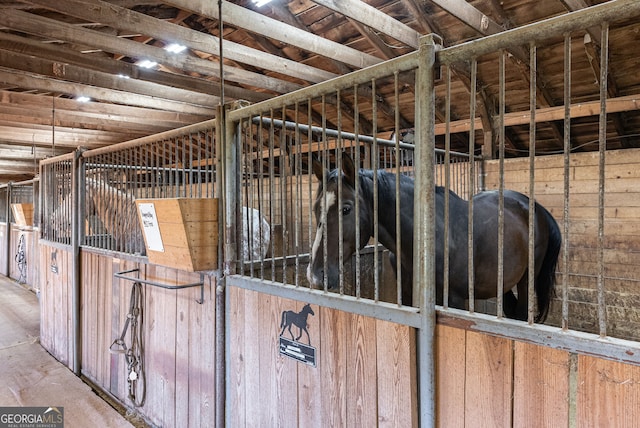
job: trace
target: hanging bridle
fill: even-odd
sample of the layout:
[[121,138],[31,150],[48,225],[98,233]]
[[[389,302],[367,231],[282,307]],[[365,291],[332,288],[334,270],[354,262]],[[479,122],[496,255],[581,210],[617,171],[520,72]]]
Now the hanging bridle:
[[[134,282],[132,287],[130,299],[129,311],[120,337],[114,340],[110,347],[110,352],[115,353],[124,354],[127,365],[127,370],[128,394],[135,407],[140,407],[144,404],[146,389],[146,382],[144,372],[143,338],[142,335],[142,284],[139,282]],[[125,337],[128,329],[130,329],[130,346],[125,345]],[[139,388],[141,389],[140,394],[137,393]]]

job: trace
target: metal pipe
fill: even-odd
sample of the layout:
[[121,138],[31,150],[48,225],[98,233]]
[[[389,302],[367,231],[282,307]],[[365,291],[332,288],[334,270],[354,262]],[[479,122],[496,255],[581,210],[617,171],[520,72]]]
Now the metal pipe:
[[[536,138],[536,116],[535,118],[537,103],[537,48],[533,40],[530,44],[530,114],[529,137],[529,194],[528,239],[528,286],[527,290],[528,314],[528,320],[529,324],[533,324],[534,320],[534,293],[535,271],[535,170]],[[522,297],[518,296],[519,300]]]
[[564,178],[563,199],[563,238],[562,261],[563,270],[562,289],[562,328],[565,332],[569,328],[568,321],[568,281],[569,269],[568,265],[569,257],[569,238],[570,220],[569,222],[570,206],[569,202],[570,196],[570,162],[571,142],[570,138],[571,132],[571,38],[570,33],[566,33],[564,39],[564,157],[563,174]]
[[6,199],[5,214],[6,218],[5,243],[5,252],[6,256],[5,267],[6,276],[10,278],[10,268],[12,259],[9,255],[11,252],[11,204],[12,182],[8,182],[6,189]]
[[428,35],[420,39],[419,66],[416,72],[416,116],[417,120],[416,137],[415,163],[418,167],[415,172],[414,213],[413,297],[421,312],[421,325],[417,332],[418,389],[419,403],[419,423],[422,428],[435,426],[435,359],[434,355],[435,345],[435,290],[436,286],[435,245],[435,197],[434,162],[435,92],[434,87],[435,57],[441,41],[435,39],[434,35]]
[[81,312],[81,281],[82,277],[81,273],[80,252],[80,235],[82,228],[81,222],[83,218],[80,214],[80,195],[84,193],[84,184],[82,179],[81,156],[81,151],[77,149],[74,153],[73,164],[71,172],[71,198],[72,204],[70,216],[71,220],[71,243],[72,273],[72,329],[73,333],[72,352],[73,358],[72,369],[76,376],[80,376],[82,364],[82,335]]
[[504,125],[505,105],[505,53],[503,49],[500,53],[499,64],[499,126],[498,130],[499,134],[499,195],[498,218],[498,255],[497,288],[497,305],[496,312],[499,319],[503,318],[504,270],[504,170],[505,144],[505,129]]
[[607,127],[607,117],[606,106],[607,90],[608,68],[608,49],[609,23],[602,23],[601,42],[600,73],[600,103],[599,126],[599,159],[598,212],[598,230],[597,253],[598,273],[597,288],[598,316],[599,332],[601,337],[605,337],[607,328],[605,292],[604,250],[605,192],[605,162]]

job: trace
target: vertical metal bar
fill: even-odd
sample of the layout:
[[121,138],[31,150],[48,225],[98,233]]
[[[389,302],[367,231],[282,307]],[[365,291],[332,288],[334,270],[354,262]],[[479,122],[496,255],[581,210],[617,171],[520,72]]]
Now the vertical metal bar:
[[394,123],[396,170],[396,184],[395,188],[396,202],[395,210],[396,212],[396,293],[398,305],[402,305],[402,270],[401,262],[402,258],[401,221],[401,206],[400,187],[401,171],[402,165],[399,161],[401,157],[400,148],[400,118],[399,84],[399,78],[398,71],[394,71],[394,108],[395,112]]
[[434,165],[435,123],[435,100],[434,79],[435,57],[437,46],[432,34],[420,39],[419,67],[416,73],[416,138],[415,159],[416,169],[414,201],[414,245],[413,272],[414,298],[422,314],[420,327],[418,331],[417,356],[418,366],[419,418],[420,427],[435,427],[435,383],[434,360],[435,303],[435,220]]
[[344,231],[343,216],[340,214],[343,201],[343,185],[341,177],[341,172],[343,167],[342,162],[342,140],[341,136],[342,126],[341,95],[339,88],[336,92],[337,126],[338,133],[337,137],[336,154],[336,158],[337,168],[339,172],[337,184],[337,201],[336,208],[338,212],[338,235],[336,238],[338,239],[339,275],[339,291],[342,296],[345,292],[344,281],[344,256],[343,252],[344,246],[343,241]]
[[323,94],[321,98],[322,124],[322,137],[323,147],[321,148],[323,169],[322,182],[322,200],[321,219],[323,239],[323,266],[325,274],[323,281],[323,288],[326,293],[328,290],[328,275],[326,274],[328,271],[328,257],[327,253],[328,249],[327,239],[328,241],[327,218],[327,196],[326,192],[327,180],[327,173],[329,161],[328,144],[326,130],[326,96]]
[[[499,187],[498,191],[499,195],[498,218],[498,260],[496,304],[497,303],[496,313],[499,320],[503,316],[504,272],[504,167],[505,145],[505,129],[504,125],[505,103],[505,51],[501,49],[499,60],[499,124],[498,128],[499,136]],[[474,162],[473,157],[469,161]]]
[[6,276],[10,277],[11,257],[8,255],[11,254],[11,214],[11,204],[12,182],[8,182],[6,189],[6,203],[5,210],[6,228],[4,242],[5,240],[5,252],[6,256],[5,267]]
[[528,254],[528,294],[527,298],[528,306],[528,323],[533,325],[534,319],[534,303],[535,295],[534,291],[535,275],[535,165],[536,143],[536,119],[537,97],[537,48],[534,42],[530,42],[530,116],[529,139],[529,214],[528,223],[529,227]]
[[598,273],[597,285],[599,334],[603,338],[607,333],[605,289],[604,252],[605,188],[605,160],[607,133],[607,114],[606,110],[607,94],[608,64],[608,50],[609,26],[606,22],[602,24],[601,39],[600,80],[600,103],[599,126],[599,184],[598,188],[599,192],[598,203],[598,240],[597,251]]
[[[356,137],[355,142],[355,167],[359,170],[361,163],[359,133],[359,115],[358,92],[358,85],[354,85],[353,89],[354,95],[354,132]],[[360,233],[360,181],[356,179],[354,192],[355,194],[355,237],[356,243],[359,243],[361,238]],[[355,277],[355,289],[356,297],[361,298],[361,261],[360,246],[356,244],[355,261],[356,270]]]
[[378,176],[379,153],[377,137],[377,104],[376,83],[375,79],[371,79],[371,84],[372,120],[373,132],[372,155],[373,183],[373,204],[374,244],[374,300],[379,302],[379,289],[380,285],[379,268],[379,252],[378,248],[379,240],[379,219]]
[[82,343],[81,304],[81,287],[80,244],[79,237],[81,226],[79,195],[84,190],[84,186],[81,180],[81,152],[77,149],[74,153],[71,175],[72,190],[71,195],[72,197],[71,222],[72,272],[72,319],[73,339],[72,346],[73,362],[72,369],[75,375],[80,377],[81,371]]
[[[289,159],[287,155],[288,145],[286,131],[284,124],[280,129],[279,136],[280,158],[279,160],[280,166],[279,170],[280,174],[280,212],[282,227],[282,269],[283,283],[287,283],[287,256],[289,253],[288,228],[289,224],[288,211],[288,196],[292,195],[287,190],[287,185],[289,166]],[[283,105],[281,118],[283,125],[286,120],[286,106]]]
[[565,332],[569,327],[568,293],[569,255],[570,198],[570,176],[571,128],[571,37],[570,33],[566,33],[564,37],[564,162],[563,175],[564,179],[563,198],[563,237],[562,260],[563,271],[562,280],[562,328]]
[[451,66],[446,66],[446,71],[445,120],[445,151],[444,166],[445,170],[444,195],[444,223],[443,242],[444,246],[443,261],[443,306],[445,309],[449,307],[449,290],[450,246],[449,238],[450,230],[450,208],[451,168],[450,164],[451,160],[450,152],[451,148],[451,132],[450,128],[451,116]]
[[[273,121],[274,115],[274,110],[270,108],[269,115],[270,120],[268,141],[269,171],[269,192],[268,194],[272,196],[276,194],[274,189],[275,175],[274,143],[274,125]],[[272,252],[271,263],[271,280],[275,282],[276,267],[275,246],[272,239],[271,248]],[[270,198],[269,203],[269,209],[270,217],[272,222],[276,221],[275,218],[275,210],[273,198]]]
[[469,176],[468,195],[469,195],[468,208],[468,300],[469,312],[473,313],[475,311],[474,274],[474,241],[473,237],[474,233],[473,214],[473,198],[475,187],[475,163],[474,159],[475,149],[475,122],[476,102],[477,80],[477,60],[474,58],[471,63],[471,77],[470,100],[470,120],[469,143]]

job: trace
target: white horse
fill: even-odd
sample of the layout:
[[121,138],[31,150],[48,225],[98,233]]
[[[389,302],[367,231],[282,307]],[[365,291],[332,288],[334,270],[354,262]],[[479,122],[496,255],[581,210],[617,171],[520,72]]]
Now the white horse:
[[264,259],[269,249],[271,232],[270,226],[266,219],[262,216],[258,210],[251,208],[243,207],[242,212],[242,222],[243,226],[242,243],[242,256],[244,261],[259,261]]

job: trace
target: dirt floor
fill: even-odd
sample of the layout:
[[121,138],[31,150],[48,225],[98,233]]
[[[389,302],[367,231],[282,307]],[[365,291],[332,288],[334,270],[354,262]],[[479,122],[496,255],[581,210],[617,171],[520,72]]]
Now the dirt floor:
[[34,293],[23,288],[11,280],[0,276],[0,406],[30,406],[63,407],[65,427],[133,427],[127,420],[98,396],[70,370],[56,360],[39,345],[39,329],[40,315],[38,299]]

